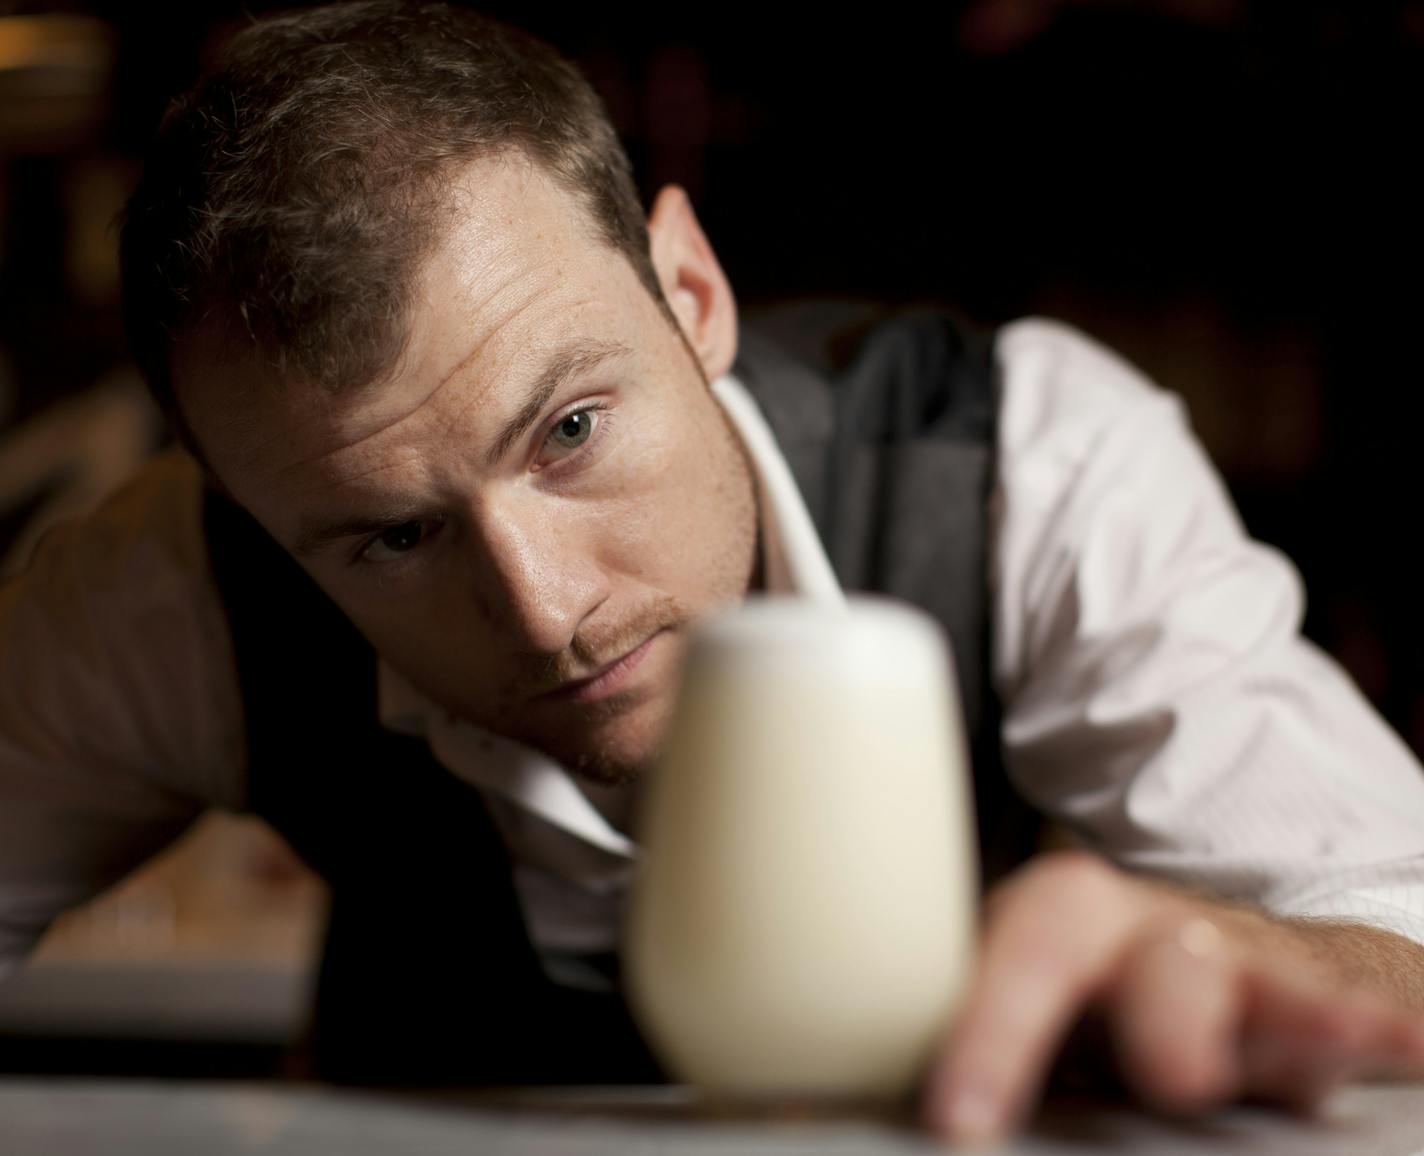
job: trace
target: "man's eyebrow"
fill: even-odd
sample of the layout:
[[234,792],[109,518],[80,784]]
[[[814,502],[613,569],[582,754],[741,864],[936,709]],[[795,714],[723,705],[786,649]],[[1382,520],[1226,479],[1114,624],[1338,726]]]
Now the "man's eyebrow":
[[501,430],[486,455],[486,466],[495,467],[537,419],[555,392],[572,376],[587,372],[611,359],[628,355],[633,350],[622,342],[591,339],[575,339],[557,348],[545,362],[528,389],[523,406]]
[[411,521],[420,520],[424,515],[415,511],[394,510],[387,514],[362,514],[326,522],[309,523],[303,526],[292,548],[293,555],[304,556],[320,553],[334,542],[353,537],[363,537],[387,530]]

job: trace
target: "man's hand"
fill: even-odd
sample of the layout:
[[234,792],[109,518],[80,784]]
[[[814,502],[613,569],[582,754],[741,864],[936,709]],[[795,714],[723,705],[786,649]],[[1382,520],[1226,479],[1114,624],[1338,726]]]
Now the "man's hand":
[[1125,875],[1085,852],[1040,856],[988,896],[978,970],[964,1004],[926,1078],[923,1104],[929,1128],[959,1141],[987,1141],[1013,1128],[1028,1112],[1068,1031],[1082,1014],[1102,1016],[1123,1078],[1148,1104],[1170,1113],[1198,1111],[1242,1097],[1261,1098],[1306,1111],[1343,1080],[1365,1076],[1424,1077],[1424,1017],[1412,1000],[1424,980],[1424,948],[1386,932],[1347,924],[1276,920],[1245,908],[1216,903]]

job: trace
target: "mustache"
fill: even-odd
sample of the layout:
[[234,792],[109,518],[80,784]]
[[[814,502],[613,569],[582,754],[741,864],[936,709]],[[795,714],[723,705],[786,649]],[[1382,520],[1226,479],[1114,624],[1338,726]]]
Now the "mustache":
[[579,629],[568,647],[545,660],[533,671],[528,692],[530,698],[555,689],[571,681],[586,679],[623,657],[660,630],[682,628],[689,624],[693,616],[684,603],[669,595],[662,595],[623,622],[607,624],[596,623]]

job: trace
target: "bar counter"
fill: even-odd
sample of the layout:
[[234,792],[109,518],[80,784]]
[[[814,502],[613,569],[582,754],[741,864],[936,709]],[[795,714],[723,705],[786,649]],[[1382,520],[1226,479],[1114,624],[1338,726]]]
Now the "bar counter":
[[[7,1156],[74,1156],[101,1152],[108,1156],[233,1156],[258,1152],[274,1156],[486,1156],[907,1156],[947,1151],[906,1118],[780,1108],[740,1113],[705,1105],[685,1088],[587,1088],[423,1093],[345,1089],[315,1084],[8,1078],[0,1080],[0,1151]],[[1194,1123],[1173,1123],[1123,1105],[1053,1100],[1025,1136],[994,1151],[1007,1156],[1084,1156],[1085,1152],[1158,1156],[1415,1156],[1424,1151],[1424,1085],[1374,1085],[1343,1088],[1314,1119],[1298,1119],[1264,1109],[1236,1108]]]

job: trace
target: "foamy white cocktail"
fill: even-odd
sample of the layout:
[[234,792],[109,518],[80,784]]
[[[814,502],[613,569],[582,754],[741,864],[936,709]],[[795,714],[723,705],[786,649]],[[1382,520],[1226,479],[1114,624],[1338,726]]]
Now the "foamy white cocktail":
[[918,609],[888,599],[857,596],[843,608],[784,598],[756,599],[705,624],[690,649],[679,704],[639,822],[646,855],[629,914],[624,955],[633,1010],[654,1049],[676,1077],[719,1093],[754,1096],[890,1097],[910,1091],[964,991],[972,964],[977,890],[969,764],[950,652],[937,623]]

